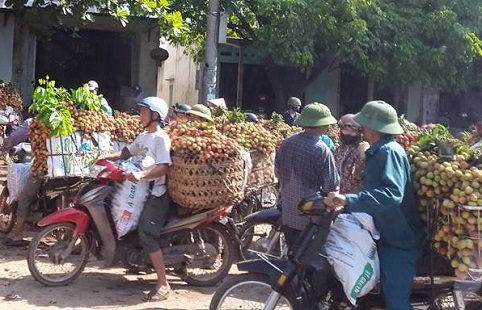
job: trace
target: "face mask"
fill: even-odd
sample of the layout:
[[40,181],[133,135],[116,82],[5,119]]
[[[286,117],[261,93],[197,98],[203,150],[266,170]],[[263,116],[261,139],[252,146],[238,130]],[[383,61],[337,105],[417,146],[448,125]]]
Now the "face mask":
[[358,143],[360,140],[361,142],[361,136],[359,135],[354,136],[341,133],[340,134],[340,139],[343,144],[348,145]]

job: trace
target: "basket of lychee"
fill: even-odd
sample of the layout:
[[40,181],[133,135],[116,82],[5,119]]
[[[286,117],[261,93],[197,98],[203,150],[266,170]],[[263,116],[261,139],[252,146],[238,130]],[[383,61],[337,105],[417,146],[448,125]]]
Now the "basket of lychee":
[[245,177],[245,167],[241,152],[241,146],[233,139],[229,138],[222,134],[211,125],[187,122],[174,124],[165,129],[171,138],[172,148],[172,164],[169,170],[167,183],[170,195],[173,201],[184,207],[198,209],[215,208],[229,204],[235,204],[241,201],[243,197],[243,188]]

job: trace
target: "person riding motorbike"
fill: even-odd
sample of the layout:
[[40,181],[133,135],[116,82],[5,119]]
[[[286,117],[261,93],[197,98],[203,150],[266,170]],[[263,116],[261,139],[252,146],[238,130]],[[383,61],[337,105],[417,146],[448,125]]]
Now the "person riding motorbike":
[[324,200],[328,210],[343,209],[349,212],[363,212],[372,216],[376,227],[380,234],[380,238],[376,243],[380,263],[381,287],[386,309],[411,310],[410,295],[416,270],[417,262],[421,256],[424,242],[422,222],[417,207],[416,198],[411,175],[410,165],[405,151],[395,140],[395,136],[404,132],[400,124],[396,110],[386,102],[379,100],[367,102],[352,119],[363,127],[363,136],[370,146],[366,152],[366,172],[363,178],[363,189],[357,193],[343,194],[336,192],[330,192]]
[[[16,214],[16,222],[11,232],[3,241],[3,245],[8,246],[24,246],[29,243],[23,239],[24,230],[27,217],[33,205],[37,199],[37,196],[41,186],[41,180],[38,178],[30,175],[25,184],[22,191],[19,194],[19,196]],[[1,149],[5,151],[9,150],[16,145],[23,142],[27,142],[29,138],[28,127],[33,118],[28,118],[8,137],[2,142]]]
[[156,287],[143,297],[143,301],[158,301],[166,299],[171,289],[166,277],[164,258],[159,246],[159,240],[160,232],[169,214],[170,200],[166,185],[166,174],[171,163],[170,151],[171,143],[169,135],[158,125],[166,119],[168,112],[168,105],[163,99],[156,97],[148,97],[139,101],[141,121],[145,131],[138,136],[125,150],[102,156],[97,159],[117,160],[121,158],[133,157],[134,161],[141,166],[143,170],[138,172],[127,172],[126,179],[132,182],[137,182],[142,179],[150,180],[151,192],[145,204],[139,220],[139,239],[144,250],[149,256],[157,275]]

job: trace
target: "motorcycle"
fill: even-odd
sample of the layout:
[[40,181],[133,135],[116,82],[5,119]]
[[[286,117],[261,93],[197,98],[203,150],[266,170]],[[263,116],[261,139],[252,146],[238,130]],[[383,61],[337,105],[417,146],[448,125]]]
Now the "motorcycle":
[[[309,216],[320,215],[322,220],[318,223],[311,222],[303,231],[288,254],[287,258],[273,257],[261,252],[257,253],[258,259],[244,261],[237,264],[239,270],[245,273],[235,275],[223,284],[214,294],[210,304],[209,310],[234,309],[316,309],[323,310],[346,309],[370,309],[374,307],[380,307],[381,296],[377,289],[357,300],[357,305],[352,307],[348,304],[340,283],[334,274],[324,252],[324,247],[332,221],[336,218],[337,212],[329,212],[325,210],[322,195],[317,195],[302,200],[298,207],[302,215]],[[458,281],[451,278],[447,281],[435,280],[433,272],[421,277],[415,277],[411,298],[412,305],[421,306],[425,309],[436,310],[482,309],[482,291],[480,281]]]
[[[69,198],[76,194],[84,179],[80,177],[60,177],[58,178],[43,178],[41,181],[40,189],[37,195],[38,198],[26,222],[35,226],[40,219],[48,215],[69,206]],[[16,221],[16,212],[18,204],[18,200],[12,200],[9,193],[7,181],[2,182],[3,188],[0,194],[0,232],[7,234],[11,231]]]
[[[116,237],[116,229],[111,216],[109,198],[116,182],[122,182],[125,177],[124,171],[106,160],[99,160],[96,164],[95,177],[84,185],[70,207],[51,214],[39,221],[38,226],[45,227],[31,240],[27,260],[29,269],[34,279],[46,286],[59,286],[69,284],[79,277],[88,262],[90,254],[104,261],[104,267],[121,267],[131,270],[148,272],[153,269],[148,256],[139,244],[137,229],[118,239]],[[233,206],[225,206],[217,209],[199,210],[191,210],[187,213],[170,217],[161,232],[159,244],[163,253],[167,271],[179,277],[190,285],[201,286],[215,285],[227,275],[233,263],[235,249],[230,228],[221,224],[219,220],[229,216]]]

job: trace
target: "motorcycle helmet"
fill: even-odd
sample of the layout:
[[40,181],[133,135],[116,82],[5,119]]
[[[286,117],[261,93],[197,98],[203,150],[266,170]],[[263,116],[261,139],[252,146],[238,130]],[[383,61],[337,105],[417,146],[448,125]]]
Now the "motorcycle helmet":
[[246,114],[245,112],[246,121],[249,122],[257,123],[258,121],[258,116],[255,114],[251,112],[247,112]]
[[173,111],[176,113],[185,113],[191,110],[191,106],[190,106],[186,104],[177,104],[173,107]]
[[297,107],[301,107],[301,100],[299,98],[295,97],[290,97],[287,102],[287,106],[290,107],[290,106]]
[[[146,97],[136,104],[140,106],[148,107],[151,112],[156,112],[158,113],[160,117],[160,121],[162,121],[166,119],[168,112],[168,106],[166,102],[162,99],[158,97]],[[153,120],[152,115],[151,113],[151,120]]]

